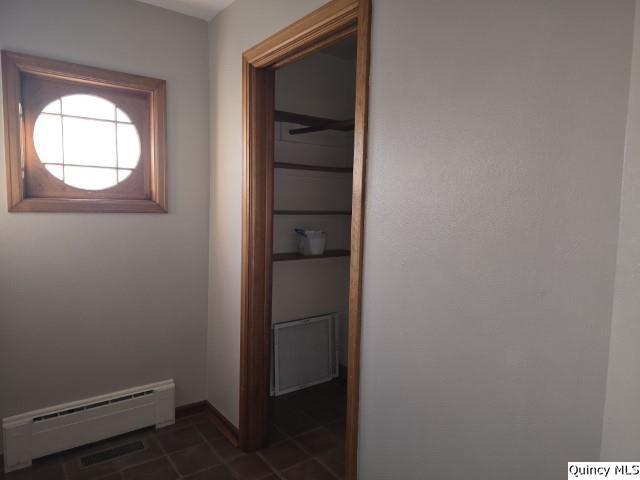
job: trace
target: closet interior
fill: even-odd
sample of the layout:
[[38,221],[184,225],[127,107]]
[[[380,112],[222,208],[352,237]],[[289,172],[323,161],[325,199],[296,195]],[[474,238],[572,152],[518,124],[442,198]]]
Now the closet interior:
[[275,83],[273,207],[272,348],[271,377],[272,412],[271,444],[287,440],[318,460],[340,477],[343,461],[346,397],[347,344],[349,277],[355,94],[355,37],[341,42],[276,71]]

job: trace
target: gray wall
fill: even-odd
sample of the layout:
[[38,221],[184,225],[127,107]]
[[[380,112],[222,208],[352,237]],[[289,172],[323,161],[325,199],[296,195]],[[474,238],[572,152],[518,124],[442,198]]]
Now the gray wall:
[[[440,479],[472,474],[478,478],[562,479],[567,460],[599,458],[614,277],[634,1],[568,0],[537,2],[449,0],[381,1],[374,1],[369,170],[367,188],[360,452],[361,479]],[[209,399],[236,422],[239,333],[241,157],[240,52],[323,2],[238,0],[210,24],[212,108],[212,179],[209,367]]]
[[242,52],[323,4],[325,0],[238,0],[209,23],[210,69],[211,171],[209,297],[209,317],[207,343],[207,399],[237,426],[239,401],[241,246],[242,170]]
[[[337,119],[346,119],[353,118],[355,106],[355,58],[349,59],[339,57],[324,53],[317,53],[276,71],[275,94],[275,109]],[[341,138],[346,133],[326,132],[321,133],[317,132],[312,135],[305,135],[306,139],[310,141],[336,137]]]
[[71,400],[172,377],[177,381],[177,404],[202,400],[205,395],[205,344],[207,311],[208,161],[208,100],[207,23],[128,0],[1,0],[0,5],[0,48],[8,49],[166,79],[168,91],[169,214],[8,214],[6,204],[4,147],[0,152],[0,417]]
[[614,304],[611,335],[607,391],[602,444],[602,461],[631,461],[640,457],[640,417],[639,412],[640,398],[640,325],[640,132],[640,13],[636,7],[635,32],[625,156],[622,189],[622,200]]
[[572,0],[515,2],[511,0],[374,1],[370,134],[365,235],[360,460],[362,479],[480,478],[498,480],[516,478],[536,480],[564,478],[567,460],[597,460],[599,456],[613,290],[634,5],[633,1]]
[[[634,0],[558,0],[554,2],[444,0],[374,1],[369,170],[367,188],[360,452],[361,479],[453,478],[471,472],[479,478],[562,479],[567,460],[599,458],[617,244],[619,203],[634,9]],[[209,62],[206,23],[125,0],[2,0],[0,7],[0,47],[168,79],[170,215],[10,214],[0,207],[0,416],[167,377],[178,380],[178,404],[199,400],[205,395],[205,337],[207,398],[235,423],[238,415],[242,147],[241,142],[241,52],[322,4],[324,0],[238,0],[209,24]],[[640,450],[631,419],[640,388],[616,393],[635,374],[627,365],[638,360],[633,348],[637,258],[635,185],[640,179],[632,157],[639,146],[630,133],[625,177],[619,267],[615,308],[603,457],[635,457]],[[207,209],[210,215],[209,312],[207,331]],[[633,91],[629,126],[638,124],[638,92]],[[207,99],[209,92],[211,175],[207,158]]]

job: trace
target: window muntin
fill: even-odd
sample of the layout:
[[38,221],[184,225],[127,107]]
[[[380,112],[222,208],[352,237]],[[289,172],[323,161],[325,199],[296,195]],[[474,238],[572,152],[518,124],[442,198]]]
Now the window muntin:
[[128,178],[139,163],[141,151],[140,137],[136,128],[127,114],[110,101],[95,95],[83,94],[64,95],[46,105],[38,116],[34,126],[33,137],[36,153],[48,172],[66,184],[84,190],[103,190],[114,186]]
[[[12,212],[86,212],[163,213],[167,212],[166,123],[166,82],[158,79],[1,50],[0,54],[4,108],[6,171],[8,210]],[[67,123],[71,133],[82,140],[75,143],[76,151],[66,143]],[[106,101],[86,101],[87,97],[73,95],[90,95]],[[36,149],[34,134],[37,120],[39,132]],[[95,141],[85,142],[87,129]],[[88,143],[91,155],[86,155]]]

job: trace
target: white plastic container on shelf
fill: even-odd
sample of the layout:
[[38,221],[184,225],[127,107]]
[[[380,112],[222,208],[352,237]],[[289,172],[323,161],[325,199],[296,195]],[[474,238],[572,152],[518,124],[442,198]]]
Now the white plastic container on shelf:
[[297,240],[298,250],[301,255],[308,256],[316,256],[324,254],[326,243],[326,236],[325,232],[318,230],[295,229]]

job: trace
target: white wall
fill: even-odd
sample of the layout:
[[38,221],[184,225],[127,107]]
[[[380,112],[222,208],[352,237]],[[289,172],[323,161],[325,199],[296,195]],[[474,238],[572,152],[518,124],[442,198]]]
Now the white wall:
[[[348,310],[349,257],[273,263],[273,282],[272,323],[278,323],[335,312],[339,314],[337,343],[340,365],[347,365],[347,350],[346,346]],[[353,118],[355,105],[355,61],[318,53],[277,71],[275,83],[275,109],[336,119]],[[351,210],[352,175],[343,173],[274,169],[274,209],[279,210]],[[349,167],[353,164],[353,132],[326,131],[292,136],[288,130],[301,126],[275,121],[274,142],[274,162]],[[297,251],[294,228],[304,228],[326,231],[327,237],[327,249],[350,249],[350,216],[275,215],[273,229],[274,253]]]
[[231,421],[237,425],[239,409],[240,299],[241,251],[242,159],[242,52],[322,5],[325,0],[238,0],[212,20],[209,25],[210,66],[211,174],[209,300],[209,327],[207,339],[207,399]]
[[[451,478],[470,473],[479,478],[561,479],[567,460],[599,458],[613,290],[634,1],[560,0],[553,2],[442,0],[388,2],[374,1],[369,170],[367,190],[360,451],[361,479]],[[0,5],[0,47],[164,78],[169,88],[170,215],[9,214],[0,207],[0,416],[170,376],[178,381],[178,404],[199,400],[204,394],[208,176],[206,24],[126,0],[4,0]],[[238,0],[209,24],[211,189],[207,398],[235,423],[238,418],[242,149],[241,138],[241,52],[322,4],[323,0]],[[638,456],[637,443],[625,443],[636,430],[623,424],[632,416],[638,392],[612,393],[634,374],[623,374],[636,358],[631,346],[635,271],[625,268],[618,273],[604,456]],[[634,168],[635,135],[629,135],[619,264],[636,264]],[[634,88],[629,126],[637,124],[637,93]]]
[[123,0],[1,0],[0,5],[0,48],[166,79],[168,91],[168,149],[169,213],[165,215],[135,214],[8,214],[6,204],[4,146],[0,152],[0,417],[54,404],[171,377],[177,381],[177,404],[185,404],[205,398],[205,345],[207,312],[208,160],[208,96],[207,23],[135,2]]
[[637,4],[636,11],[634,44],[624,166],[618,252],[614,304],[611,334],[608,377],[602,441],[602,460],[615,461],[631,461],[640,457],[640,351],[638,347],[640,341],[640,145],[640,11]]
[[361,476],[367,480],[401,478],[564,479],[567,460],[598,460],[599,456],[614,276],[634,1],[564,0],[549,2],[498,0],[404,1],[400,2],[374,1],[370,130],[365,239],[360,456]]
[[[407,0],[394,2],[374,0],[369,167],[367,188],[360,452],[361,479],[448,478],[467,475],[495,479],[561,479],[568,460],[599,457],[615,266],[619,203],[632,35],[633,1],[569,0],[539,2],[504,0]],[[210,295],[209,399],[237,422],[237,387],[239,340],[241,153],[241,52],[322,2],[238,0],[210,25],[213,130],[212,261]]]
[[[276,109],[280,110],[341,120],[353,118],[355,105],[355,60],[342,58],[322,53],[317,53],[276,71],[275,98]],[[329,132],[318,133],[312,135],[317,137]]]

